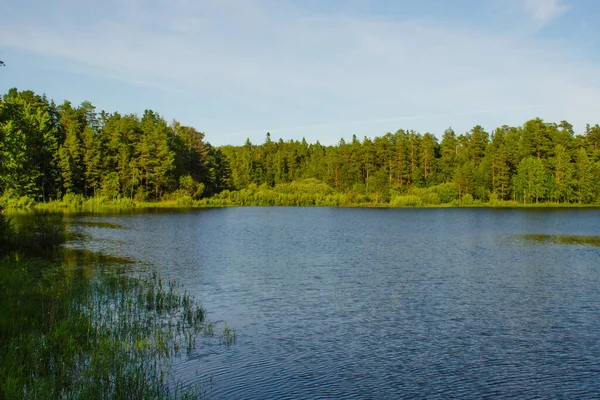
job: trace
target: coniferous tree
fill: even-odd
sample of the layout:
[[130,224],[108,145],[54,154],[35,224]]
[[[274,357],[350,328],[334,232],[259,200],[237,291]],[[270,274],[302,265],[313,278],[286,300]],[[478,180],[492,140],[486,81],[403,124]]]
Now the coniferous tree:
[[213,147],[205,141],[204,133],[175,121],[169,126],[159,114],[147,109],[142,116],[100,112],[88,101],[75,108],[67,101],[59,106],[32,92],[11,89],[0,104],[0,193],[5,197],[28,196],[36,200],[49,200],[66,195],[159,200],[170,194],[190,196],[194,199],[215,195],[224,190],[265,187],[277,191],[279,186],[306,180],[313,183],[292,187],[314,188],[315,182],[322,182],[349,201],[382,202],[399,195],[429,196],[422,201],[460,201],[515,200],[528,203],[548,201],[590,203],[598,200],[600,167],[600,126],[588,124],[584,133],[576,136],[572,125],[565,121],[551,123],[535,118],[517,127],[501,126],[490,135],[479,125],[458,137],[451,129],[445,131],[439,143],[434,134],[403,130],[359,141],[355,135],[349,143],[342,139],[335,146],[326,146],[318,142],[310,144],[305,140],[274,141],[268,132],[263,144],[255,145],[248,139],[243,146]]
[[579,203],[588,204],[594,201],[595,197],[595,187],[594,170],[592,162],[590,161],[586,151],[584,148],[580,148],[577,154],[575,169],[575,175],[576,179],[574,181],[575,186],[576,198]]
[[552,198],[557,202],[570,202],[572,195],[573,175],[573,170],[570,156],[567,149],[562,144],[558,144],[555,148],[553,162],[554,166]]

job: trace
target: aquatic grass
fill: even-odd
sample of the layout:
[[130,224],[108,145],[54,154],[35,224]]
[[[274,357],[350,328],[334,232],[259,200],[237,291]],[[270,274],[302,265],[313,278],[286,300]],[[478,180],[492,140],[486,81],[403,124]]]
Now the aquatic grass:
[[[177,385],[169,374],[171,359],[183,350],[192,351],[196,344],[198,335],[214,335],[214,325],[206,320],[206,311],[193,300],[175,281],[163,279],[157,275],[135,277],[99,272],[88,278],[84,277],[81,270],[74,270],[59,264],[45,267],[39,274],[32,273],[37,267],[30,262],[11,257],[2,259],[1,267],[2,297],[0,324],[0,398],[166,398],[179,397],[196,398],[207,393],[200,387],[184,388]],[[235,339],[235,332],[226,326],[224,330],[225,344],[230,345]]]
[[600,247],[600,235],[563,235],[541,234],[524,234],[519,236],[528,241],[532,241],[540,243],[562,244],[567,245],[578,245]]
[[229,346],[233,345],[236,341],[237,339],[237,332],[233,329],[228,327],[227,323],[224,323],[223,332],[222,331],[221,341],[224,345]]
[[[130,260],[59,246],[70,238],[61,215],[41,215],[29,221],[0,221],[5,234],[0,261],[0,398],[65,399],[130,398],[142,399],[205,398],[210,394],[209,381],[186,387],[170,374],[170,367],[175,356],[194,350],[200,336],[215,336],[216,325],[206,318],[206,311],[175,280],[165,280],[158,273],[133,275]],[[228,346],[235,341],[236,332],[225,325],[222,343]]]
[[114,223],[112,223],[104,221],[82,221],[78,220],[76,221],[72,221],[73,224],[78,226],[85,227],[93,228],[114,229],[120,229],[118,230],[129,229],[122,225]]

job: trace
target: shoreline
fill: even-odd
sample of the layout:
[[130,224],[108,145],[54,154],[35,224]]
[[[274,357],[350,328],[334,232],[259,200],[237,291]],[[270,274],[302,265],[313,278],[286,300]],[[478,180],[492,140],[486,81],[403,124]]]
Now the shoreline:
[[74,205],[56,201],[45,203],[36,203],[22,207],[9,206],[4,208],[3,214],[8,216],[13,215],[43,212],[75,213],[86,212],[98,213],[120,211],[137,211],[167,209],[187,210],[238,207],[316,207],[349,208],[394,209],[462,209],[482,208],[493,209],[600,209],[600,204],[548,203],[527,204],[512,202],[504,202],[469,204],[443,204],[403,205],[399,206],[386,203],[360,203],[336,205],[318,204],[271,204],[267,205],[258,203],[240,204],[224,204],[212,203],[201,200],[183,204],[174,200],[168,200],[152,202],[137,202],[133,201],[126,204],[119,200],[95,205],[93,199],[89,204]]

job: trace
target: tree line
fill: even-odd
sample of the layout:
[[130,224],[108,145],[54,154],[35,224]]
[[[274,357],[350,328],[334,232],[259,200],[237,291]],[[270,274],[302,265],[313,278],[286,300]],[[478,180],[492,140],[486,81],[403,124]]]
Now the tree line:
[[355,135],[349,143],[342,138],[336,146],[324,146],[319,143],[309,144],[305,141],[273,142],[268,133],[264,144],[256,145],[247,140],[244,146],[223,146],[222,151],[230,161],[233,185],[237,189],[247,188],[251,184],[273,186],[302,179],[314,179],[325,183],[338,192],[365,194],[372,203],[389,202],[398,196],[415,194],[420,195],[441,194],[451,189],[455,201],[468,197],[480,202],[499,201],[515,201],[523,203],[537,203],[544,202],[589,204],[599,202],[600,180],[600,125],[588,126],[583,134],[576,135],[571,124],[565,121],[555,124],[535,118],[518,127],[501,126],[490,133],[478,125],[466,133],[457,134],[451,129],[445,130],[440,142],[434,134],[402,129],[373,139],[365,137],[361,142]]
[[208,204],[331,204],[388,203],[392,205],[411,205],[509,201],[529,204],[545,202],[591,204],[600,202],[600,125],[587,125],[584,133],[576,134],[569,122],[552,123],[536,118],[516,127],[506,125],[489,132],[479,125],[465,133],[457,134],[449,127],[439,139],[433,134],[401,129],[378,137],[359,139],[354,135],[349,143],[342,138],[336,145],[326,146],[318,142],[309,144],[304,140],[274,141],[268,132],[263,144],[254,144],[248,139],[243,146],[210,146],[202,132],[174,121],[169,125],[157,112],[147,110],[141,115],[98,112],[90,102],[84,102],[76,107],[66,100],[61,106],[31,91],[11,89],[0,102],[0,192],[5,197],[27,196],[37,201],[56,200],[68,195],[114,199],[125,198],[140,201],[182,196]]
[[0,102],[0,192],[6,197],[15,198],[26,196],[37,201],[60,200],[64,195],[103,196],[112,199],[124,197],[139,200],[158,200],[169,194],[176,192],[195,198],[212,195],[230,186],[228,163],[220,150],[205,142],[203,133],[174,121],[170,125],[156,112],[147,109],[142,115],[98,112],[89,101],[75,107],[68,100],[59,105],[31,91],[11,89]]

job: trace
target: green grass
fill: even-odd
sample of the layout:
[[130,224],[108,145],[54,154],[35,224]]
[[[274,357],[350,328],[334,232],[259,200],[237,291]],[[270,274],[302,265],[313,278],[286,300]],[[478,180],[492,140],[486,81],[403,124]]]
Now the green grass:
[[552,202],[526,204],[515,201],[496,200],[482,201],[466,194],[460,200],[449,185],[440,185],[429,188],[414,188],[401,192],[392,192],[385,198],[377,194],[360,194],[354,191],[344,192],[336,192],[324,184],[309,180],[278,185],[274,187],[251,185],[247,188],[234,191],[226,190],[212,197],[195,200],[188,196],[178,197],[160,201],[136,201],[128,198],[110,199],[101,196],[88,198],[78,195],[65,195],[64,199],[48,202],[36,202],[22,199],[4,202],[8,213],[12,215],[34,211],[43,212],[79,213],[83,212],[104,213],[143,211],[157,209],[181,209],[244,206],[291,206],[356,207],[425,208],[473,207],[496,208],[599,208],[600,204],[558,203]]
[[600,236],[588,235],[562,235],[540,234],[525,234],[520,236],[526,240],[541,243],[561,244],[568,245],[580,245],[587,246],[600,247]]
[[[305,197],[298,200],[291,199],[282,196],[275,199],[266,200],[259,197],[242,200],[244,201],[211,198],[199,200],[184,206],[174,201],[135,202],[130,206],[107,205],[95,208],[49,207],[42,203],[38,203],[31,209],[36,210],[58,211],[66,213],[78,213],[88,211],[96,213],[122,211],[127,211],[157,209],[192,209],[238,207],[251,206],[273,207],[282,206],[315,207],[349,207],[372,208],[600,208],[600,204],[558,203],[550,202],[527,204],[510,201],[481,202],[477,200],[467,203],[456,201],[449,203],[442,203],[430,204],[417,201],[413,196],[398,196],[410,199],[394,199],[390,202],[375,202],[368,200],[357,202],[336,201],[328,197],[322,200]],[[8,209],[9,214],[19,213],[19,209]]]
[[237,336],[234,330],[225,325],[221,333],[215,336],[216,326],[206,319],[206,311],[177,282],[163,279],[157,274],[132,275],[129,260],[59,246],[70,237],[63,233],[60,215],[49,219],[29,218],[30,224],[14,223],[3,245],[3,255],[0,259],[0,399],[42,399],[55,398],[72,399],[125,398],[132,399],[203,398],[210,396],[210,379],[192,387],[183,387],[169,373],[174,356],[193,351],[200,335],[213,336],[227,347],[234,344]]

